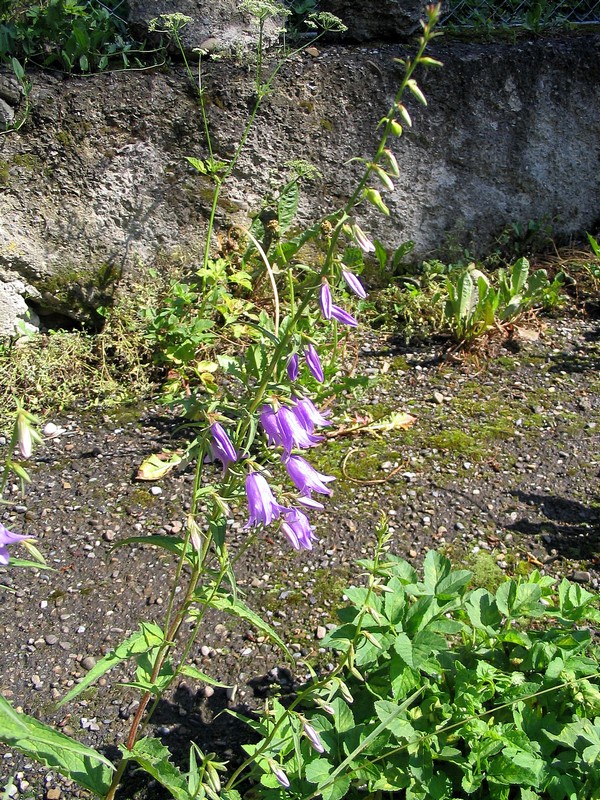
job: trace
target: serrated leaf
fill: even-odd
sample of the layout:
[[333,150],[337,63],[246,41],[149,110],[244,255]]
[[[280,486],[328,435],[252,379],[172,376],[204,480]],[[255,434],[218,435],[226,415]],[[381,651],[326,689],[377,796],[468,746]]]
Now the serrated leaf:
[[[115,666],[121,662],[136,655],[144,653],[163,642],[162,630],[153,624],[145,625],[142,622],[140,631],[136,631],[116,648],[101,659],[84,677],[77,685],[73,687],[56,706],[60,707],[77,696]],[[154,628],[159,631],[160,635],[155,634]]]
[[202,174],[207,174],[208,172],[206,165],[204,161],[193,157],[185,156],[186,159],[190,164],[195,169]]
[[187,782],[185,777],[171,761],[171,752],[157,739],[145,737],[136,742],[132,750],[127,750],[122,744],[120,747],[123,757],[129,761],[133,760],[137,763],[150,775],[169,791],[176,800],[190,800],[190,796],[187,790]]
[[279,226],[281,233],[288,229],[294,219],[297,212],[299,197],[299,187],[297,181],[292,181],[284,187],[278,200],[277,207]]
[[9,746],[63,775],[100,796],[104,796],[109,789],[114,766],[101,754],[29,716],[16,711],[4,698],[0,696],[0,740]]

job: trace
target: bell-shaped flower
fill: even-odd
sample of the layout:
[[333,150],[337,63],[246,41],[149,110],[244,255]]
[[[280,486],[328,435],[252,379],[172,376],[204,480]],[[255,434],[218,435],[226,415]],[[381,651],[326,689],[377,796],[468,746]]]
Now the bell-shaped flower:
[[282,518],[281,529],[291,545],[296,550],[305,549],[312,550],[312,543],[316,538],[312,530],[308,519],[304,513],[294,508],[286,510]]
[[357,276],[353,273],[347,270],[343,270],[342,273],[344,280],[348,286],[356,295],[362,299],[366,298],[367,294],[361,282]]
[[293,409],[294,413],[302,422],[307,431],[311,434],[314,430],[315,426],[327,426],[332,424],[326,417],[331,413],[322,414],[308,397],[302,398],[294,398],[295,402]]
[[301,417],[295,414],[293,409],[283,406],[276,414],[277,423],[280,434],[280,439],[285,453],[289,454],[293,448],[297,447],[302,448],[309,448],[321,441],[322,437],[316,435],[309,431]]
[[305,358],[310,372],[317,381],[322,383],[324,380],[324,373],[318,353],[314,345],[310,344],[305,351]]
[[304,732],[311,744],[315,751],[319,753],[324,753],[325,749],[321,740],[317,732],[312,725],[310,725],[305,719],[303,723],[303,728]]
[[273,762],[270,766],[274,776],[284,789],[288,789],[290,786],[290,782],[285,772],[277,765]]
[[246,479],[245,486],[249,510],[249,519],[247,523],[244,527],[247,528],[258,524],[268,525],[275,519],[279,518],[282,512],[288,511],[286,508],[278,504],[266,479],[260,472],[250,472]]
[[364,232],[356,223],[351,226],[351,233],[356,243],[363,252],[367,254],[375,252],[375,246],[370,240]]
[[300,456],[296,455],[291,455],[285,462],[286,469],[292,481],[301,494],[305,495],[309,494],[313,491],[321,494],[332,495],[332,490],[325,484],[336,479],[332,476],[327,476],[317,471],[307,460]]
[[260,410],[260,414],[259,414],[262,427],[266,434],[269,443],[277,446],[283,444],[282,438],[277,419],[277,414],[271,406],[267,405],[263,405]]
[[9,562],[9,555],[8,546],[23,540],[31,539],[32,537],[23,535],[15,534],[10,531],[0,522],[0,565],[7,565]]
[[220,423],[216,422],[211,425],[210,430],[212,435],[211,450],[213,459],[220,460],[223,465],[223,471],[225,472],[230,464],[238,460],[238,455],[228,435]]
[[287,374],[290,381],[293,382],[297,379],[299,372],[299,359],[297,354],[293,354],[290,358],[287,365]]
[[320,305],[323,318],[327,320],[331,319],[332,297],[330,287],[327,281],[325,279],[321,285],[320,294]]
[[333,320],[334,319],[341,323],[355,328],[358,324],[357,320],[350,314],[342,308],[332,304],[331,312]]

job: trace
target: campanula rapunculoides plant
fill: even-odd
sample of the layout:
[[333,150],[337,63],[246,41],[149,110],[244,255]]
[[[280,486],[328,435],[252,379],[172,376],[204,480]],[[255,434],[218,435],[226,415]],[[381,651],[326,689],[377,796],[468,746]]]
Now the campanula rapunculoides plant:
[[421,578],[411,564],[388,552],[389,535],[383,522],[374,559],[359,562],[368,575],[367,586],[346,588],[347,603],[339,612],[340,622],[321,643],[338,654],[338,668],[314,680],[285,704],[273,698],[261,719],[247,723],[264,738],[256,744],[244,746],[264,800],[358,797],[396,797],[414,800],[511,800],[595,800],[600,790],[600,672],[597,665],[600,651],[594,632],[600,620],[597,596],[578,585],[534,572],[525,580],[506,579],[493,594],[482,588],[470,590],[471,572],[452,569],[448,559],[432,551],[426,555]]
[[[228,613],[254,625],[291,660],[291,655],[278,633],[247,606],[238,592],[226,529],[234,508],[243,511],[246,531],[268,529],[271,536],[280,535],[295,550],[312,549],[318,540],[312,522],[330,493],[334,476],[322,474],[311,465],[310,452],[323,441],[323,428],[332,423],[311,396],[335,369],[340,329],[356,328],[358,320],[343,287],[349,288],[360,300],[367,294],[359,276],[363,256],[376,249],[358,220],[362,204],[369,203],[388,214],[382,192],[391,189],[399,168],[388,142],[412,122],[403,95],[409,92],[420,104],[426,101],[414,77],[416,68],[439,63],[424,54],[441,11],[438,6],[430,6],[414,58],[401,61],[403,76],[390,108],[380,121],[380,141],[371,159],[359,159],[363,172],[346,204],[302,232],[286,238],[296,202],[298,181],[289,182],[278,202],[276,218],[259,215],[245,228],[240,227],[239,270],[270,287],[271,298],[247,324],[253,333],[235,353],[215,356],[223,380],[204,381],[201,388],[190,389],[192,414],[198,432],[185,457],[196,462],[186,527],[182,536],[143,535],[130,537],[117,545],[142,544],[164,548],[178,557],[162,620],[139,623],[139,629],[97,663],[59,704],[71,701],[122,661],[132,661],[135,671],[127,685],[140,691],[140,701],[116,765],[95,751],[15,710],[0,698],[0,738],[9,745],[58,770],[105,800],[114,800],[128,764],[145,770],[176,798],[238,798],[239,769],[226,782],[218,776],[224,766],[192,745],[187,774],[173,766],[168,748],[145,732],[159,701],[180,676],[215,684],[214,680],[191,664],[190,657],[209,608]],[[212,182],[214,191],[197,295],[200,299],[190,324],[217,321],[210,319],[215,277],[222,266],[211,254],[216,210],[220,191],[236,165],[263,98],[270,90],[288,53],[270,70],[262,48],[265,19],[286,9],[268,0],[243,0],[242,9],[255,14],[259,38],[254,77],[255,104],[233,155],[222,161],[213,148],[201,84],[199,96],[209,154],[204,160],[189,158],[190,164]],[[330,709],[349,691],[338,673],[345,667],[358,676],[363,634],[357,635],[324,685],[315,684],[314,693]],[[320,730],[292,706],[287,710],[277,709],[274,736],[285,726],[292,728],[311,751],[320,754],[326,747]],[[267,767],[273,780],[283,788],[289,780],[277,754],[266,754],[266,747],[251,754],[250,761]],[[322,255],[311,265],[302,263],[301,249],[310,241],[318,241]],[[313,22],[326,30],[340,25],[330,14],[318,14]],[[181,23],[179,17],[171,29],[177,42]],[[318,686],[328,687],[324,699],[318,696]],[[207,466],[207,461],[218,462],[217,470]],[[276,473],[284,476],[282,485],[274,479]]]

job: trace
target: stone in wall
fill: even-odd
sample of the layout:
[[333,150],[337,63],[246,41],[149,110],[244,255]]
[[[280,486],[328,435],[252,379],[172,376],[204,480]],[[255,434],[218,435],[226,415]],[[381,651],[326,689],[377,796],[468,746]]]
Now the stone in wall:
[[[74,78],[32,72],[32,116],[20,131],[3,137],[0,164],[0,267],[5,285],[21,280],[21,294],[39,314],[58,312],[88,322],[96,305],[105,304],[113,279],[123,273],[141,275],[163,257],[184,255],[192,265],[202,245],[211,194],[210,180],[190,167],[185,156],[207,157],[199,106],[180,68],[169,71],[126,72]],[[407,97],[414,126],[391,144],[402,170],[393,192],[383,192],[391,217],[383,217],[363,203],[356,213],[361,225],[391,249],[411,238],[415,243],[414,258],[455,258],[467,248],[475,257],[486,252],[507,225],[545,219],[552,223],[558,241],[598,230],[600,199],[598,164],[600,133],[600,36],[584,36],[486,46],[439,40],[432,52],[445,66],[418,76],[429,103],[427,108]],[[221,235],[233,221],[246,226],[267,192],[286,178],[286,160],[305,157],[320,169],[324,177],[305,186],[299,211],[303,221],[337,208],[348,196],[359,169],[353,156],[370,157],[377,142],[376,125],[392,103],[402,73],[394,59],[413,51],[413,46],[386,45],[360,47],[327,45],[293,59],[283,68],[257,117],[244,154],[219,203],[217,223]],[[238,145],[254,99],[252,70],[232,59],[204,63],[207,108],[216,156],[226,159]]]
[[360,3],[353,0],[320,0],[318,9],[330,12],[341,18],[348,29],[343,36],[343,40],[360,43],[376,41],[406,41],[419,27],[419,20],[424,17],[424,10],[427,3],[422,0],[364,0]]

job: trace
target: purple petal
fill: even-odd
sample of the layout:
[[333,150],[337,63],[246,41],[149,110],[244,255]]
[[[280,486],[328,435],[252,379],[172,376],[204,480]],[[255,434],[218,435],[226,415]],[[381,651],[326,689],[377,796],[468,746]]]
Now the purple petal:
[[325,484],[336,479],[332,476],[327,476],[317,471],[307,460],[300,456],[292,455],[285,462],[286,469],[291,479],[303,496],[313,491],[321,494],[332,495],[332,490]]
[[342,270],[342,275],[345,281],[348,286],[356,295],[362,299],[366,299],[367,294],[361,282],[357,276],[353,273],[346,270]]
[[322,383],[324,380],[324,375],[320,359],[316,349],[311,343],[305,350],[305,358],[310,371],[313,376],[317,381]]
[[285,511],[281,525],[281,529],[284,534],[294,549],[298,550],[302,548],[312,550],[312,541],[316,539],[312,530],[308,519],[305,514],[297,509],[293,508]]
[[290,782],[287,776],[283,770],[273,764],[271,767],[273,774],[279,783],[286,789],[290,787]]
[[315,426],[327,426],[331,424],[326,417],[331,414],[328,411],[324,414],[320,412],[308,397],[303,398],[294,398],[295,404],[293,410],[296,415],[301,421],[305,428],[309,433],[313,432]]
[[260,414],[260,418],[261,424],[266,434],[270,444],[278,445],[282,445],[283,443],[281,434],[277,420],[277,414],[271,406],[265,405],[261,407]]
[[325,281],[321,284],[320,295],[320,306],[323,317],[327,320],[331,319],[332,296],[330,288],[328,283]]
[[302,420],[290,409],[286,407],[282,407],[277,413],[277,422],[284,451],[289,454],[294,447],[304,448],[308,448],[318,443],[323,438],[313,434],[312,431],[308,431]]
[[307,722],[305,721],[303,725],[304,732],[309,740],[312,746],[317,752],[322,753],[326,750],[325,749],[316,730]]
[[257,472],[248,473],[245,484],[249,510],[249,518],[248,523],[243,527],[247,528],[259,524],[267,525],[279,517],[281,513],[288,510],[281,506],[277,503],[269,485],[263,475]]
[[357,320],[345,310],[337,306],[333,305],[332,308],[332,317],[338,321],[349,326],[356,327],[358,324]]
[[24,540],[31,539],[32,537],[24,535],[15,534],[10,531],[0,522],[0,565],[7,565],[9,562],[9,552],[7,546]]
[[287,372],[289,380],[293,382],[297,379],[299,372],[299,359],[297,354],[293,354],[290,358],[287,365]]
[[232,443],[223,427],[218,422],[211,425],[210,430],[213,437],[211,447],[213,458],[221,461],[225,471],[230,463],[237,461],[238,455]]

